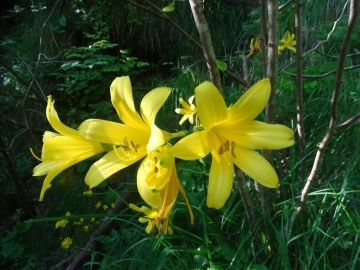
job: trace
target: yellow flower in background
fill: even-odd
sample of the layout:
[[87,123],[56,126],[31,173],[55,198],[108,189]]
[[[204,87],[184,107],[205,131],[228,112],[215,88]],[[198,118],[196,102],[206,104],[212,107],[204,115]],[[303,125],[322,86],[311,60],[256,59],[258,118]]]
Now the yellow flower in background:
[[33,176],[38,176],[47,175],[44,180],[39,200],[42,201],[46,190],[51,187],[51,182],[59,173],[73,165],[90,157],[98,154],[104,151],[103,147],[97,142],[86,139],[81,136],[78,131],[64,125],[60,120],[54,107],[54,102],[51,96],[49,96],[46,111],[47,118],[50,124],[58,133],[46,131],[43,137],[43,145],[41,159],[42,163],[35,167],[33,171],[34,172]]
[[130,203],[129,206],[132,209],[145,215],[145,217],[140,217],[139,220],[140,223],[148,223],[146,230],[147,234],[154,233],[155,226],[156,227],[162,232],[163,232],[165,235],[168,231],[170,235],[174,233],[169,225],[169,217],[166,218],[162,220],[158,219],[158,211],[156,210],[151,209],[145,206],[143,206],[140,208],[135,205]]
[[294,144],[294,132],[290,129],[283,125],[269,124],[254,120],[266,106],[270,95],[270,79],[263,79],[254,85],[232,106],[227,108],[224,100],[214,85],[209,82],[202,83],[195,90],[198,116],[203,130],[191,134],[182,139],[174,145],[170,151],[170,155],[186,160],[193,160],[201,158],[212,152],[212,162],[209,175],[209,180],[207,202],[208,207],[219,209],[224,205],[232,190],[234,175],[234,164],[254,180],[267,187],[276,188],[278,184],[277,174],[268,161],[255,151],[255,149],[268,149],[272,150],[285,148]]
[[65,225],[70,221],[66,220],[59,220],[61,221],[57,221],[55,225],[55,228],[63,227],[67,226]]
[[110,176],[120,170],[125,168],[146,156],[148,151],[159,146],[163,145],[172,138],[184,136],[185,132],[174,133],[172,134],[158,128],[155,124],[155,119],[158,112],[170,94],[171,89],[166,87],[157,88],[149,92],[142,100],[140,106],[141,117],[137,112],[134,104],[130,79],[127,75],[126,77],[119,77],[114,80],[110,88],[111,96],[111,100],[113,105],[124,124],[109,121],[93,119],[87,120],[82,123],[79,128],[80,133],[84,138],[104,143],[111,146],[114,149],[110,151],[98,161],[93,164],[85,177],[85,183],[91,188],[98,185]]
[[95,208],[98,208],[102,205],[101,202],[97,202],[95,205]]
[[188,101],[190,103],[185,102],[181,97],[179,100],[180,104],[184,107],[175,109],[175,112],[179,114],[183,114],[184,115],[180,121],[179,124],[181,125],[188,119],[190,120],[188,121],[192,124],[194,123],[194,119],[193,116],[196,112],[196,108],[193,102],[195,96],[191,96]]
[[281,45],[278,46],[278,52],[280,52],[286,48],[292,50],[295,54],[296,52],[296,50],[294,46],[296,45],[295,36],[295,34],[290,34],[290,32],[288,31],[286,31],[283,37],[280,41]]
[[71,216],[71,214],[72,213],[68,212],[64,215],[67,216]]
[[115,208],[115,203],[112,203],[111,206],[111,208]]
[[251,38],[250,46],[250,50],[249,54],[252,55],[254,55],[258,53],[259,52],[261,52],[261,48],[259,38],[256,38],[255,43],[253,38],[252,40]]
[[180,191],[188,207],[191,219],[191,223],[193,223],[193,214],[185,192],[177,176],[175,162],[175,158],[169,154],[172,146],[169,144],[166,145],[155,149],[144,159],[138,171],[137,178],[137,185],[140,195],[145,202],[153,208],[151,209],[144,206],[140,208],[132,204],[129,205],[133,210],[144,213],[145,217],[138,219],[142,223],[149,222],[145,232],[149,233],[154,233],[156,227],[160,233],[168,234],[172,234],[172,230],[169,224],[170,223],[169,218],[177,198],[179,190]]
[[82,193],[85,195],[89,195],[90,198],[92,193],[93,193],[92,190],[88,190]]
[[84,231],[87,232],[89,231],[90,226],[88,225],[84,225],[86,226],[83,226]]
[[72,238],[68,237],[66,237],[61,243],[62,248],[67,249],[69,248],[72,243]]
[[107,205],[103,205],[103,210],[107,210],[108,208],[108,206]]

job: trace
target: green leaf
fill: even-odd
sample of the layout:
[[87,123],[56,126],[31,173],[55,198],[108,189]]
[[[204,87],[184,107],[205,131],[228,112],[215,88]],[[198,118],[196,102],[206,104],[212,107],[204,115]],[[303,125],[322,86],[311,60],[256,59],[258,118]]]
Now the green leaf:
[[222,71],[228,70],[227,69],[227,63],[221,61],[216,59],[215,62],[216,60],[216,64],[219,70],[220,69]]
[[257,265],[251,265],[251,267],[249,267],[249,270],[267,270],[269,269],[265,266],[263,265],[259,265],[255,264]]
[[172,3],[162,9],[163,12],[173,12],[171,11],[175,10],[175,2],[172,2]]
[[62,14],[61,17],[59,19],[59,24],[64,27],[66,26],[66,19]]

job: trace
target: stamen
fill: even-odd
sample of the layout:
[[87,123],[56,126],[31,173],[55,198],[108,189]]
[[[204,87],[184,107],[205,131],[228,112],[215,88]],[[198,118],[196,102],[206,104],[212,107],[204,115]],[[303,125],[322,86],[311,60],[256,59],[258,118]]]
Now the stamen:
[[229,151],[229,141],[226,141],[225,145],[224,143],[225,151],[223,152],[228,151]]
[[229,141],[227,141],[220,145],[220,146],[218,150],[218,154],[220,155],[226,152],[226,151],[230,151],[231,155],[235,158],[236,158],[235,151],[234,153],[235,145],[236,145],[234,141],[232,141],[230,145]]
[[157,161],[157,157],[154,157],[153,160],[154,161],[153,165],[154,163],[153,168],[155,173],[159,172],[158,171],[158,168],[156,167]]
[[36,156],[31,147],[30,150],[30,151],[33,156],[33,157],[42,162],[44,161],[42,160]]
[[218,154],[220,155],[224,153],[224,144],[221,144],[218,150]]
[[135,149],[136,149],[136,147],[133,141],[130,142],[132,147]]
[[129,148],[125,149],[125,146],[121,145],[119,147],[128,158],[129,159],[123,159],[125,158],[121,157],[117,151],[118,147],[117,149],[114,145],[113,148],[118,158],[124,161],[135,160],[136,160],[137,155],[136,154],[131,156],[131,155],[132,154],[128,153],[131,149]]
[[235,148],[235,144],[236,145],[234,141],[232,141],[231,144],[231,154],[235,159],[236,157],[236,156],[234,152]]

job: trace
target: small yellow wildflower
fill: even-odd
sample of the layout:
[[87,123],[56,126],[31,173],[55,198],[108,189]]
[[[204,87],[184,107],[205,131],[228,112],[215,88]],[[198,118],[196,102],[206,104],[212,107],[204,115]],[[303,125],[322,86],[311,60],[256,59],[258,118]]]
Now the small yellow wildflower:
[[66,237],[61,243],[62,248],[66,249],[69,248],[72,243],[72,238],[68,237]]
[[84,221],[84,218],[80,218],[79,221],[81,223],[85,222]]
[[83,227],[85,232],[88,232],[90,227],[87,225],[86,225]]
[[67,216],[71,216],[71,214],[72,213],[68,212],[64,215]]
[[[90,195],[93,193],[91,189],[89,190],[88,190],[82,193],[85,195]],[[92,196],[88,196],[90,197]]]
[[295,36],[295,34],[290,34],[290,32],[288,31],[286,31],[283,37],[280,41],[281,44],[282,42],[282,45],[279,45],[278,48],[278,52],[280,52],[286,48],[292,50],[295,54],[296,52],[296,50],[294,46],[296,45]]
[[95,206],[95,208],[99,208],[101,206],[101,202],[97,202]]
[[96,218],[91,218],[90,222],[91,221],[92,222],[96,222]]
[[103,205],[103,210],[107,210],[108,208],[108,206],[107,205]]
[[180,104],[184,107],[175,109],[175,112],[179,114],[183,114],[184,115],[180,121],[179,124],[182,125],[188,118],[189,120],[189,121],[192,125],[194,122],[193,115],[197,112],[196,109],[195,104],[194,106],[193,101],[195,96],[193,94],[188,100],[189,104],[186,102],[181,98],[179,100]]
[[55,225],[55,228],[64,227],[65,227],[68,222],[68,220],[59,220],[61,221],[57,221]]
[[112,203],[111,206],[113,208],[115,208],[115,203]]

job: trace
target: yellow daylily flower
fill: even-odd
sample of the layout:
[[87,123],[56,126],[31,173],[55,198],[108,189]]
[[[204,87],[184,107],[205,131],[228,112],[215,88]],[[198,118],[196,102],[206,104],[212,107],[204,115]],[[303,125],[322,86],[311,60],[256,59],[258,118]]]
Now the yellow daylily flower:
[[33,171],[33,176],[38,176],[47,175],[44,181],[40,195],[40,201],[42,201],[46,190],[51,187],[51,181],[61,172],[67,168],[77,163],[104,151],[104,150],[100,143],[83,138],[78,131],[64,125],[60,120],[54,106],[54,102],[49,95],[46,111],[47,118],[50,124],[58,133],[46,131],[43,137],[43,143],[41,159],[42,163],[35,167]]
[[169,133],[158,128],[155,124],[155,120],[157,113],[169,96],[171,89],[166,87],[157,88],[149,92],[142,100],[140,106],[141,117],[136,110],[133,99],[131,83],[129,76],[115,78],[110,88],[111,96],[111,100],[113,105],[124,124],[109,121],[94,119],[90,119],[83,122],[79,127],[79,131],[82,136],[87,139],[101,142],[112,146],[114,148],[92,165],[85,177],[85,183],[91,188],[98,185],[110,176],[120,170],[125,168],[141,159],[147,155],[148,151],[164,144],[172,138],[185,135],[185,132],[173,133]]
[[268,149],[272,150],[285,148],[294,144],[294,132],[286,126],[274,124],[269,124],[254,120],[266,106],[270,95],[270,79],[263,79],[254,85],[231,107],[227,108],[224,100],[214,85],[209,82],[202,83],[195,90],[195,96],[197,103],[198,116],[202,126],[202,130],[191,134],[182,139],[174,145],[170,151],[170,155],[186,160],[192,160],[204,157],[211,151],[212,157],[212,164],[210,169],[207,202],[208,207],[219,209],[223,206],[231,193],[234,175],[234,164],[242,170],[254,180],[267,187],[276,188],[278,183],[277,174],[268,161],[253,149]]
[[295,49],[294,45],[296,45],[295,36],[295,34],[290,34],[290,32],[288,31],[286,31],[283,37],[280,41],[281,44],[282,42],[282,45],[279,45],[278,48],[278,52],[280,52],[286,48],[291,50],[295,53],[296,53],[296,49]]
[[192,224],[194,221],[194,217],[184,189],[178,179],[175,164],[175,158],[169,154],[172,147],[170,143],[152,150],[142,162],[137,175],[137,185],[139,193],[145,202],[152,207],[152,210],[144,206],[140,208],[130,204],[131,208],[137,211],[145,214],[145,218],[140,218],[139,221],[143,223],[148,222],[146,230],[147,233],[153,232],[156,226],[160,234],[161,233],[172,233],[171,227],[169,225],[169,218],[173,207],[177,198],[179,190],[184,198],[189,210],[191,221]]
[[197,112],[196,109],[195,104],[194,106],[193,102],[195,96],[191,96],[188,101],[190,103],[185,102],[181,97],[179,100],[180,104],[184,107],[175,109],[175,112],[179,114],[183,114],[184,115],[180,121],[179,124],[182,125],[188,118],[189,120],[189,121],[192,125],[194,122],[194,120],[193,115]]
[[249,54],[252,55],[254,55],[258,53],[259,52],[261,52],[260,41],[259,43],[259,38],[256,38],[255,43],[253,38],[252,40],[251,38],[250,46],[250,50]]

